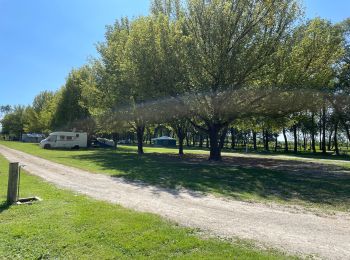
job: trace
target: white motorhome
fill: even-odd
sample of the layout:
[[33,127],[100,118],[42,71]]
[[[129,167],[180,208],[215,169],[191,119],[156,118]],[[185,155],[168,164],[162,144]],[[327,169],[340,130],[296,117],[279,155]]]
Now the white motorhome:
[[45,139],[40,142],[40,146],[45,149],[56,148],[68,148],[72,149],[86,148],[87,146],[87,133],[79,132],[53,132]]

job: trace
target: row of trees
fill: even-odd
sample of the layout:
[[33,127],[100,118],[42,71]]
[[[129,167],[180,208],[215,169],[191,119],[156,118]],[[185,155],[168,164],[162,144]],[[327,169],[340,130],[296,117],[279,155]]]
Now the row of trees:
[[175,134],[179,142],[179,154],[183,153],[183,142],[190,136],[200,144],[206,143],[210,148],[210,160],[221,160],[221,149],[229,142],[233,148],[239,138],[246,143],[250,140],[256,150],[259,137],[263,140],[265,149],[269,149],[269,142],[277,139],[278,133],[283,133],[285,151],[291,150],[286,133],[292,133],[294,141],[294,151],[298,152],[298,141],[302,134],[305,150],[310,142],[310,149],[315,152],[317,143],[325,153],[327,143],[339,153],[338,139],[350,138],[350,110],[349,94],[350,50],[347,42],[350,25],[349,20],[337,24],[318,18],[306,21],[300,20],[301,10],[297,0],[188,0],[184,3],[179,0],[153,0],[150,15],[130,20],[125,17],[106,29],[105,42],[98,44],[99,57],[69,74],[65,85],[58,92],[43,92],[36,97],[31,107],[16,106],[2,120],[3,132],[19,133],[24,131],[39,132],[48,132],[52,130],[77,128],[92,133],[111,133],[114,137],[129,132],[136,134],[139,154],[143,154],[143,143],[161,124]]

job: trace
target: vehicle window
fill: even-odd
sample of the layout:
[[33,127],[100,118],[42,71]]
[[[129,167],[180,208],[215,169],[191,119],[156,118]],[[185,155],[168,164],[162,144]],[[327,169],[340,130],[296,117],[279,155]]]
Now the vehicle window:
[[76,134],[76,137],[79,137],[79,134]]
[[49,142],[55,142],[57,137],[56,135],[52,135],[54,136],[50,136],[48,139]]
[[72,136],[67,136],[67,141],[71,141],[72,140]]
[[65,140],[65,136],[60,136],[60,140]]

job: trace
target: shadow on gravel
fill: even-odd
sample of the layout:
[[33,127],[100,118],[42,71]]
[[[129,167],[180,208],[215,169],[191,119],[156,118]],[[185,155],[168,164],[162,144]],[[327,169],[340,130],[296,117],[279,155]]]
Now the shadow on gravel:
[[119,151],[97,151],[89,154],[73,155],[75,159],[91,161],[105,169],[116,169],[122,173],[113,176],[123,178],[139,185],[154,185],[160,188],[165,189],[175,195],[179,189],[184,188],[206,193],[211,192],[222,194],[238,199],[253,199],[262,198],[272,200],[290,201],[295,199],[306,202],[320,204],[343,210],[350,210],[350,174],[347,170],[337,166],[296,161],[285,160],[227,157],[221,163],[211,163],[206,160],[206,156],[196,155],[187,155],[181,158],[176,155],[159,154],[153,153],[140,156],[134,153]]

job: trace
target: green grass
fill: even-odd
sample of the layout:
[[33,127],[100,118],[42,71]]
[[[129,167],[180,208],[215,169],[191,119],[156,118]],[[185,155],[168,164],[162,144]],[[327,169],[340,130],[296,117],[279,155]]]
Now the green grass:
[[[287,154],[279,151],[277,152],[272,151],[268,152],[264,151],[257,151],[249,150],[249,153],[246,153],[244,149],[238,150],[233,150],[225,148],[222,152],[222,156],[239,156],[255,158],[272,158],[276,160],[289,160],[293,161],[314,162],[322,164],[326,164],[339,166],[350,169],[350,156],[348,155],[335,156],[333,153],[328,153],[325,155],[320,151],[315,154],[308,152],[301,151],[295,154],[291,151]],[[154,147],[146,145],[144,149],[146,153],[159,153],[174,154],[178,154],[178,148],[164,148]],[[209,151],[207,148],[191,147],[185,147],[185,154],[196,154],[209,155]],[[138,147],[129,145],[127,146],[121,146],[123,150],[136,151]]]
[[[276,202],[290,205],[295,204],[325,210],[350,211],[350,174],[314,174],[304,173],[299,168],[296,172],[258,168],[253,165],[249,167],[217,163],[212,164],[205,161],[193,162],[164,154],[177,153],[176,149],[160,148],[145,148],[146,154],[140,158],[136,153],[135,147],[129,146],[119,147],[116,151],[110,150],[44,150],[33,144],[27,144],[15,142],[0,142],[10,147],[60,163],[94,172],[106,174],[118,177],[123,177],[129,180],[139,180],[152,185],[175,189],[186,188],[202,192],[222,195],[241,200],[265,202]],[[251,155],[238,154],[230,156],[241,156],[240,161],[252,160],[252,157],[280,164],[295,163],[300,164],[304,160],[308,162],[304,165],[312,168],[313,164],[309,160],[316,162],[321,161],[326,165],[339,163],[339,161],[328,163],[329,160],[304,158],[280,155]],[[206,153],[205,151],[191,150],[192,153]],[[349,161],[340,161],[346,165]]]
[[288,257],[273,250],[265,251],[256,249],[252,246],[242,242],[231,243],[215,239],[200,239],[195,230],[179,227],[152,214],[140,213],[125,209],[119,206],[97,201],[89,198],[56,188],[52,185],[44,182],[35,177],[25,173],[21,173],[21,197],[36,195],[41,197],[43,201],[28,205],[21,205],[7,206],[5,202],[5,195],[7,183],[7,162],[0,156],[0,259],[145,259],[283,259]]

